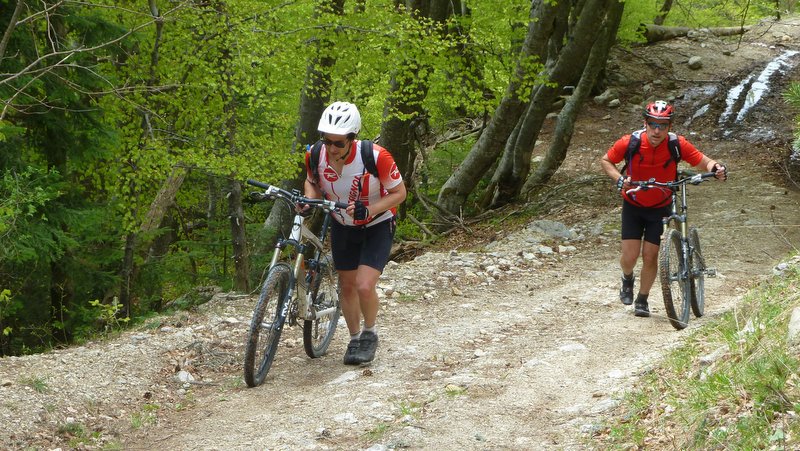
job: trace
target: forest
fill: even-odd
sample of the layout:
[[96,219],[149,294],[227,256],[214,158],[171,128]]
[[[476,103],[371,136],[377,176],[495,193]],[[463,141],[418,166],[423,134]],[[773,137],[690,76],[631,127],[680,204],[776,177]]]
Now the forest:
[[[169,308],[191,305],[200,286],[249,293],[259,281],[273,236],[286,219],[286,211],[247,203],[247,177],[296,189],[301,184],[305,147],[318,138],[317,123],[324,106],[338,99],[357,104],[365,122],[359,137],[376,141],[393,153],[409,189],[409,200],[402,206],[397,240],[419,241],[459,224],[465,218],[514,202],[525,202],[552,177],[567,154],[575,119],[587,99],[603,90],[608,71],[605,64],[612,46],[647,45],[657,27],[739,27],[792,12],[795,1],[618,0],[204,0],[144,1],[0,0],[0,351],[0,356],[33,353],[78,341]],[[537,164],[531,164],[533,147],[545,118],[557,113],[556,139]]]

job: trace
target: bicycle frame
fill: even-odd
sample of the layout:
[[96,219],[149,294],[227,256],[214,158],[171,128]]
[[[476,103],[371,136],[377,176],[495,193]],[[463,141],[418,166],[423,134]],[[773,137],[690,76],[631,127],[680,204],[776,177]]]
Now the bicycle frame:
[[[323,223],[319,236],[315,235],[304,223],[305,218],[298,213],[294,217],[291,232],[288,238],[278,240],[268,269],[272,269],[281,260],[281,256],[284,249],[291,247],[298,251],[292,266],[292,275],[289,282],[288,293],[289,299],[282,314],[287,315],[292,312],[288,310],[293,303],[294,296],[297,296],[298,316],[305,320],[315,320],[332,313],[332,308],[314,312],[313,303],[311,297],[314,293],[308,288],[313,286],[319,263],[319,258],[323,255],[324,243],[331,221],[330,214],[326,214]],[[305,203],[319,207],[327,213],[335,209],[342,209],[347,208],[347,203],[318,199],[305,198],[296,190],[289,192],[268,184],[249,179],[246,183],[265,189],[263,195],[269,198],[280,198],[291,203]],[[315,250],[314,255],[306,255],[311,249]],[[305,267],[306,260],[308,260],[310,268]],[[296,323],[297,318],[289,318]]]
[[[277,240],[269,268],[274,267],[281,259],[281,255],[286,247],[294,247],[298,252],[292,265],[293,269],[288,291],[289,299],[297,295],[298,309],[298,316],[305,320],[314,320],[332,313],[334,308],[318,311],[313,311],[312,294],[310,288],[314,282],[313,278],[316,273],[318,262],[324,247],[325,236],[330,225],[330,215],[325,215],[322,228],[319,236],[315,235],[304,223],[305,218],[297,213],[293,221],[292,229],[288,238]],[[285,303],[285,309],[290,308],[291,302]],[[313,255],[305,256],[310,250],[314,250]],[[303,240],[307,240],[310,244],[303,244]],[[307,259],[309,263],[309,268],[305,264]],[[288,310],[281,313],[287,315]]]
[[[672,195],[671,214],[663,219],[666,232],[669,228],[671,222],[675,221],[677,230],[679,231],[681,240],[681,248],[682,252],[680,266],[681,270],[677,277],[678,280],[686,280],[689,276],[690,264],[689,260],[692,249],[689,243],[688,236],[688,209],[686,195],[685,182],[671,187]],[[680,199],[680,206],[678,206],[678,199]],[[680,196],[677,195],[680,190]]]

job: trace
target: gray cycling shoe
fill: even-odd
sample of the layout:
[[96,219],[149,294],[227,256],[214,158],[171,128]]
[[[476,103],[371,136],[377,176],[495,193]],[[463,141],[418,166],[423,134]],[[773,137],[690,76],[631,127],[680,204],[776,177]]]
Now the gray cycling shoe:
[[354,338],[350,340],[342,362],[346,365],[357,365],[361,363],[358,354],[359,349],[360,345],[360,338]]
[[634,308],[634,315],[638,317],[649,317],[650,315],[648,300],[637,297]]
[[625,305],[629,305],[633,304],[633,291],[635,278],[632,274],[630,280],[623,276],[621,280],[622,282],[622,287],[620,291],[620,298],[621,302]]
[[378,337],[376,333],[368,331],[363,331],[360,337],[358,350],[356,354],[356,357],[359,363],[366,363],[370,362],[374,359],[378,343]]

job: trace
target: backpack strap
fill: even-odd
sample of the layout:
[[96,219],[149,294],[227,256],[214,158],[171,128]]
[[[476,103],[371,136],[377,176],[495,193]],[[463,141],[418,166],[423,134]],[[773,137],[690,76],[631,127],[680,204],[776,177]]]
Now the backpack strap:
[[322,145],[322,141],[319,140],[311,146],[310,151],[310,158],[309,163],[311,168],[312,174],[312,180],[315,185],[318,185],[319,177],[319,159]]
[[632,132],[630,138],[625,156],[625,164],[620,172],[624,174],[628,168],[633,157],[637,153],[639,153],[641,141],[641,133],[644,132],[644,129]]
[[670,152],[673,161],[675,161],[676,165],[681,161],[681,158],[679,140],[677,134],[673,133],[674,132],[669,132],[668,148]]
[[377,178],[378,176],[378,172],[376,162],[373,151],[373,142],[369,140],[361,140],[361,152],[362,160],[364,164],[366,172],[368,172]]

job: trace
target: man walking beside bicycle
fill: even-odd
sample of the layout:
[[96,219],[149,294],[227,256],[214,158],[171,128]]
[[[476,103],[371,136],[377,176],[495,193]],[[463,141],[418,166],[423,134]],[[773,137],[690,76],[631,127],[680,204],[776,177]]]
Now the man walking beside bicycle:
[[[622,197],[621,230],[621,251],[620,264],[622,271],[620,299],[624,305],[634,304],[634,315],[641,317],[650,317],[648,295],[657,275],[659,247],[664,226],[661,219],[670,215],[671,190],[655,187],[645,191],[627,192],[633,188],[632,182],[653,179],[658,182],[671,182],[677,179],[677,163],[682,160],[702,171],[715,172],[717,180],[727,180],[727,170],[725,166],[703,154],[684,137],[670,132],[674,110],[672,105],[662,100],[658,100],[647,105],[644,112],[644,129],[622,137],[614,143],[600,161],[602,168],[615,183]],[[639,290],[634,303],[633,293],[635,278],[633,272],[640,255],[642,259]],[[625,164],[621,170],[616,165],[624,160]]]
[[342,309],[351,337],[342,362],[347,365],[356,365],[373,361],[378,344],[376,323],[379,304],[376,288],[378,280],[389,258],[396,225],[396,207],[406,199],[406,188],[395,162],[388,151],[376,145],[371,148],[369,142],[355,139],[361,127],[361,116],[356,106],[346,102],[335,102],[324,110],[318,126],[321,137],[321,145],[315,154],[311,151],[306,154],[307,176],[304,187],[305,197],[320,198],[348,203],[347,211],[332,211],[331,243],[334,265],[338,273]]

